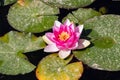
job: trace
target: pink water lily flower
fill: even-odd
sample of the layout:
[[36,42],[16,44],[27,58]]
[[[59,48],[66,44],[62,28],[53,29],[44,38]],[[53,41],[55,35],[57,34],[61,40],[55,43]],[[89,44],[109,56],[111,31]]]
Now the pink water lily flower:
[[89,41],[84,39],[80,39],[80,35],[81,35],[83,29],[83,25],[80,25],[76,27],[73,22],[70,22],[68,18],[64,23],[65,24],[60,23],[59,21],[55,21],[53,28],[53,32],[48,32],[43,36],[43,40],[48,44],[44,49],[44,52],[55,52],[59,51],[58,53],[59,57],[63,59],[69,56],[71,52],[71,50],[80,49],[82,49],[88,46],[90,43]]

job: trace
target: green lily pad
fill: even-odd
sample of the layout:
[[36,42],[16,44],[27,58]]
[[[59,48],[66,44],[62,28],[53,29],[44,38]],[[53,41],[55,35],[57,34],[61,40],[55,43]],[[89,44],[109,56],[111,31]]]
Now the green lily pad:
[[41,60],[39,64],[38,65],[37,69],[36,70],[36,75],[38,79],[39,80],[78,80],[81,76],[83,72],[83,67],[81,62],[68,63],[71,61],[71,60],[73,56],[71,56],[68,58],[64,60],[64,59],[59,58],[58,54],[51,54]]
[[89,20],[85,22],[85,28],[86,32],[84,33],[88,34],[88,37],[91,38],[91,46],[88,48],[84,50],[80,51],[74,51],[75,56],[79,59],[81,60],[86,64],[93,68],[99,69],[102,70],[116,71],[120,70],[120,16],[118,15],[101,15],[103,16],[99,16]]
[[89,5],[95,1],[96,0],[40,0],[47,4],[51,5],[52,6],[56,6],[56,7],[69,9],[74,8],[84,7],[88,5]]
[[43,41],[41,37],[36,38],[38,37],[36,37],[30,33],[28,34],[15,32],[13,31],[12,31],[8,33],[2,37],[0,37],[0,73],[4,74],[11,75],[23,74],[28,73],[35,69],[35,66],[28,61],[27,57],[23,54],[22,53],[33,51],[40,49],[43,49],[45,47],[45,43]]
[[3,6],[11,4],[16,2],[18,0],[0,0],[0,6]]
[[62,22],[63,22],[67,21],[65,20],[68,19],[74,23],[79,23],[78,19],[72,14],[70,13],[65,17],[63,18]]
[[[69,13],[65,18],[66,19],[67,18],[76,23],[78,23],[82,24],[87,20],[96,16],[100,16],[102,14],[90,8],[87,9],[83,8],[79,8],[78,10],[74,11],[71,12],[73,13]],[[77,20],[76,21],[76,19],[77,19]]]
[[8,20],[11,26],[16,29],[20,31],[31,32],[36,33],[45,31],[52,28],[53,25],[55,20],[57,20],[58,16],[55,15],[59,13],[59,9],[55,7],[54,8],[45,4],[42,2],[38,0],[24,0],[24,2],[18,2],[11,7],[8,14]]

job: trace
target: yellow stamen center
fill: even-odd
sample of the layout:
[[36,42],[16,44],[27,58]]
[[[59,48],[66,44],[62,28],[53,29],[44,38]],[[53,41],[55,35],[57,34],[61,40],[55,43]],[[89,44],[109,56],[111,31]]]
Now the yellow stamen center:
[[62,42],[63,41],[67,40],[70,36],[68,33],[63,31],[59,36],[59,38]]
[[24,0],[18,0],[17,3],[22,6],[24,6],[25,2],[24,4]]

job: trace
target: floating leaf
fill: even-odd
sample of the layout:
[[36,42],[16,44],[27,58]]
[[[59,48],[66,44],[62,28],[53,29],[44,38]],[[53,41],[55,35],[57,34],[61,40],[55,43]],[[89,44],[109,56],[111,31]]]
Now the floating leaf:
[[84,7],[91,4],[91,3],[95,1],[93,0],[40,0],[47,4],[52,5],[50,6],[55,6],[61,8],[65,8],[69,9],[74,8]]
[[35,66],[28,61],[27,57],[23,54],[22,53],[33,51],[44,48],[45,44],[40,36],[39,38],[38,38],[32,35],[31,33],[27,34],[20,33],[12,31],[8,33],[5,36],[1,37],[0,38],[0,73],[5,74],[12,75],[23,74],[31,72],[33,69],[34,71]]
[[63,18],[62,22],[65,22],[66,19],[70,19],[69,20],[75,23],[79,23],[78,19],[72,14],[70,13],[65,17]]
[[[72,20],[73,19],[73,21],[78,22],[82,24],[87,20],[96,16],[100,16],[102,14],[90,8],[88,9],[83,8],[79,8],[78,10],[72,12],[72,14],[70,13],[64,18],[68,18]],[[73,18],[76,18],[78,21],[77,21]]]
[[0,6],[3,6],[11,4],[16,2],[18,0],[0,0]]
[[91,38],[91,46],[88,48],[84,50],[80,51],[74,51],[75,56],[79,59],[83,61],[83,62],[87,64],[91,67],[98,69],[103,70],[115,71],[120,70],[120,28],[119,30],[120,26],[120,16],[116,15],[101,15],[103,16],[96,17],[85,22],[85,29],[87,34],[88,32],[86,31],[90,31],[88,35],[89,38]]
[[36,75],[39,80],[78,80],[81,76],[83,72],[83,67],[81,62],[76,62],[68,64],[71,60],[72,58],[72,56],[71,56],[65,60],[60,58],[59,58],[58,54],[52,54],[50,55],[49,55],[41,60],[36,70]]
[[55,7],[55,8],[49,6],[45,4],[38,0],[24,0],[24,2],[18,2],[11,7],[8,14],[8,20],[11,26],[16,29],[20,31],[31,32],[32,32],[36,33],[45,31],[52,28],[53,25],[55,20],[57,20],[58,17],[56,16],[55,15],[59,13],[59,9]]

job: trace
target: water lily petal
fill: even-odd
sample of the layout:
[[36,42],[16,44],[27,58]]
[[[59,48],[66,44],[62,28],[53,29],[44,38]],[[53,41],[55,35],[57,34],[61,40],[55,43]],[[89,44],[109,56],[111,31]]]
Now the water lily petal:
[[64,25],[69,26],[71,23],[69,19],[66,19],[65,23],[64,21]]
[[61,59],[64,59],[70,55],[71,51],[72,50],[60,50],[58,54]]
[[75,50],[78,46],[78,42],[75,43],[77,44],[75,44],[70,48],[68,49]]
[[68,29],[72,29],[70,30],[75,31],[75,24],[71,23],[69,27],[71,27]]
[[51,40],[46,37],[46,35],[42,36],[42,39],[48,44],[54,44]]
[[50,44],[44,48],[44,52],[56,52],[60,50],[57,48],[55,44]]
[[81,35],[84,25],[80,25],[77,27],[79,31],[78,31]]
[[82,25],[80,25],[75,28],[76,36],[79,37],[80,37],[81,34],[84,26]]
[[58,27],[59,28],[61,24],[59,21],[55,21],[54,23],[54,27]]
[[48,38],[48,39],[54,43],[55,43],[55,39],[54,41],[55,36],[54,33],[51,33],[49,32],[44,35]]
[[89,41],[85,39],[80,39],[78,43],[78,45],[77,49],[83,49],[89,46],[90,45],[90,41]]

